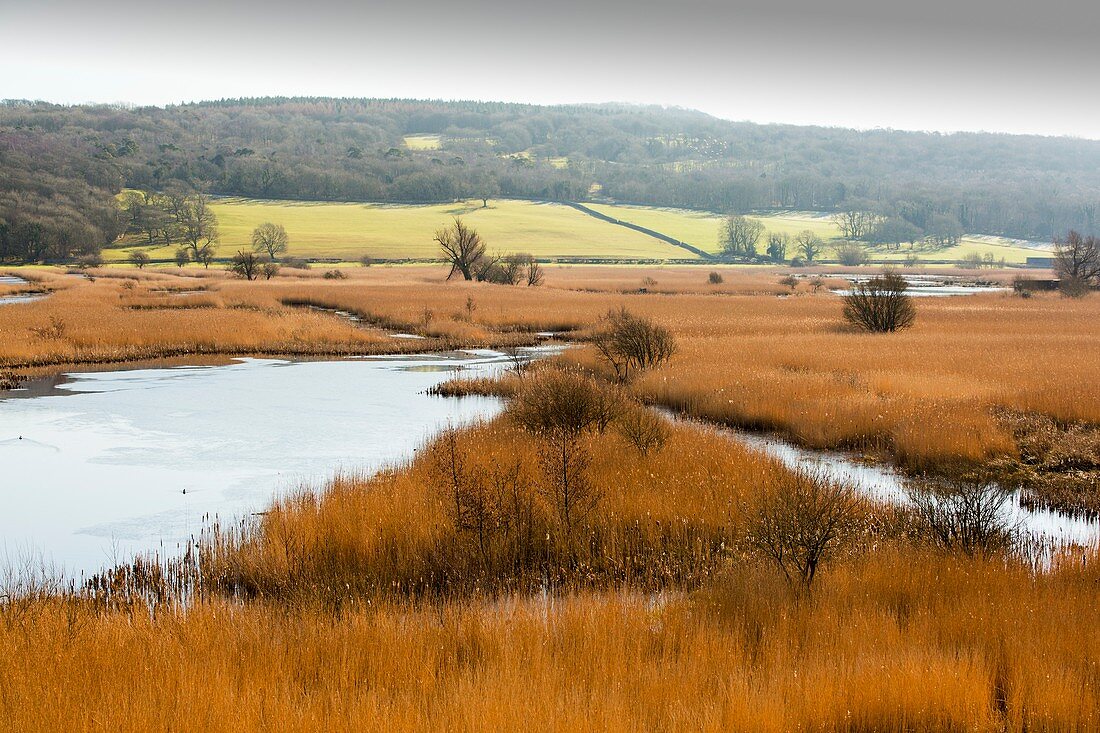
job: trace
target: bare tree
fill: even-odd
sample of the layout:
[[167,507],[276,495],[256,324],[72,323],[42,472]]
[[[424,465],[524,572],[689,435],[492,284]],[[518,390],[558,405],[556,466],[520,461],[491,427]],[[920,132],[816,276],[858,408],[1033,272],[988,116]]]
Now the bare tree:
[[213,259],[215,246],[219,238],[217,218],[209,206],[209,198],[201,194],[186,197],[180,204],[177,215],[185,245],[190,252],[194,260],[208,266]]
[[784,262],[787,258],[787,252],[790,241],[790,237],[787,233],[781,232],[770,232],[768,236],[767,255],[773,260],[777,262]]
[[805,259],[808,263],[812,263],[818,255],[822,252],[824,245],[823,241],[811,230],[804,230],[795,236],[796,249]]
[[601,322],[593,336],[592,342],[599,353],[612,369],[618,381],[626,382],[634,372],[659,365],[670,360],[676,350],[675,339],[668,329],[644,318],[632,315],[622,307],[619,311],[611,310]]
[[180,247],[175,251],[174,259],[177,267],[181,268],[187,265],[191,260],[190,250],[184,247]]
[[871,332],[891,332],[910,327],[915,320],[916,310],[911,297],[906,292],[908,284],[901,276],[890,272],[853,285],[851,291],[844,298],[843,315],[848,322],[863,330]]
[[486,566],[502,553],[512,569],[527,567],[537,561],[535,550],[538,536],[546,534],[543,503],[539,501],[528,473],[518,458],[499,462],[491,457],[488,461],[471,455],[468,448],[460,444],[458,432],[451,428],[430,447],[431,483],[439,495],[458,535],[473,538],[482,561]]
[[957,479],[927,479],[916,482],[910,488],[909,497],[923,537],[946,550],[957,550],[971,556],[1006,551],[1013,547],[1018,536],[1018,529],[1005,510],[1011,493],[997,484],[980,478],[970,477]]
[[960,241],[964,233],[963,226],[956,217],[950,214],[933,214],[925,239],[943,248],[956,246]]
[[129,259],[130,263],[139,269],[143,269],[150,261],[150,257],[146,252],[139,250],[134,250],[129,253]]
[[504,257],[500,260],[500,266],[502,271],[501,276],[502,282],[511,285],[518,285],[523,279],[527,260],[526,255],[520,254],[511,254]]
[[268,261],[263,264],[262,273],[265,279],[269,280],[277,276],[281,268],[279,264],[272,261]]
[[587,476],[589,457],[585,444],[585,436],[599,425],[604,416],[605,400],[601,394],[603,387],[579,373],[554,370],[540,374],[537,379],[529,380],[524,389],[516,395],[509,407],[509,414],[516,423],[541,439],[540,462],[546,481],[543,494],[554,509],[567,536],[572,538],[575,527],[599,503],[600,493]]
[[446,499],[444,504],[458,533],[469,533],[475,536],[479,552],[483,560],[487,560],[490,554],[492,535],[501,524],[497,499],[491,491],[485,473],[478,468],[468,468],[465,453],[458,443],[457,431],[450,427],[440,440],[433,445],[432,453],[435,483]]
[[757,257],[757,245],[766,230],[759,221],[738,215],[729,217],[723,225],[720,236],[720,241],[725,255],[739,257]]
[[436,231],[435,240],[439,245],[445,260],[452,266],[447,279],[454,276],[455,272],[460,272],[465,280],[469,281],[474,279],[475,272],[486,255],[486,245],[477,232],[465,224],[459,217],[455,217],[452,225]]
[[238,251],[233,257],[228,269],[236,275],[249,281],[256,280],[262,273],[264,262],[258,254],[252,251]]
[[1084,295],[1091,286],[1100,283],[1100,239],[1094,236],[1085,237],[1072,229],[1064,239],[1055,243],[1055,272],[1063,283],[1062,293],[1073,296]]
[[527,255],[528,259],[527,261],[526,280],[528,287],[534,287],[541,286],[544,281],[544,274],[541,266],[532,255]]
[[251,240],[254,250],[258,253],[266,254],[273,262],[278,260],[279,256],[287,252],[289,243],[289,239],[285,228],[281,225],[268,222],[260,225],[254,229]]
[[216,254],[216,248],[210,243],[206,243],[199,247],[193,254],[195,260],[206,268],[214,261]]
[[853,536],[860,503],[853,490],[845,484],[834,482],[814,473],[799,471],[788,475],[777,484],[766,487],[750,525],[748,538],[749,546],[774,563],[788,581],[805,589],[810,587],[821,565],[836,554]]
[[177,222],[167,207],[163,197],[150,194],[143,196],[136,194],[141,200],[131,199],[131,206],[132,226],[146,235],[148,244],[153,244],[159,239],[163,239],[165,244],[169,244],[178,233]]
[[844,239],[860,239],[868,236],[881,218],[877,215],[867,211],[855,210],[846,210],[833,215],[832,221],[839,228]]

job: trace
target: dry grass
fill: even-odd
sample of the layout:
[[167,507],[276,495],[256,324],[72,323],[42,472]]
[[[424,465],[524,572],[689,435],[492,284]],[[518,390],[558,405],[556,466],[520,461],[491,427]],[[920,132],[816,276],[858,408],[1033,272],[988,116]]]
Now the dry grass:
[[[462,471],[521,499],[483,536],[457,520],[439,467],[446,437],[423,449],[412,463],[371,477],[347,477],[285,501],[239,531],[216,530],[201,543],[199,593],[184,603],[141,600],[116,592],[0,596],[0,728],[15,730],[715,730],[1085,730],[1100,727],[1100,611],[1096,551],[1064,555],[1042,575],[1012,556],[970,558],[931,551],[908,541],[911,528],[897,512],[865,505],[855,523],[860,539],[824,568],[812,592],[797,592],[746,550],[746,533],[759,498],[792,477],[785,469],[714,432],[684,423],[674,426],[664,447],[642,455],[614,430],[585,437],[589,474],[600,500],[575,533],[566,535],[546,504],[539,440],[502,418],[456,435]],[[612,305],[624,304],[673,328],[682,349],[670,365],[647,373],[632,386],[636,393],[716,420],[784,429],[808,443],[888,448],[909,461],[984,457],[1016,445],[990,411],[1013,401],[1086,416],[1092,408],[1074,391],[1046,397],[1036,391],[1091,378],[1097,366],[1072,350],[1095,346],[1093,302],[982,297],[924,303],[914,331],[881,338],[838,329],[840,303],[830,296],[640,295],[572,290],[568,272],[554,269],[549,287],[531,290],[417,282],[422,270],[359,274],[339,283],[304,277],[257,284],[204,277],[200,295],[169,296],[159,275],[126,288],[113,278],[70,287],[25,312],[71,318],[75,335],[97,325],[105,342],[122,343],[134,319],[154,315],[186,346],[191,314],[208,313],[232,327],[243,313],[304,321],[308,344],[332,345],[323,334],[379,334],[331,315],[284,306],[294,300],[346,310],[388,327],[466,329],[466,338],[500,338],[556,324],[583,329]],[[158,308],[159,299],[182,298],[203,304],[193,308]],[[756,288],[764,277],[754,273],[730,288]],[[236,348],[235,336],[219,330],[218,348]],[[583,348],[571,358],[596,365]],[[973,434],[949,430],[960,419]]]
[[[241,546],[222,538],[207,569],[245,595],[206,594],[185,607],[54,595],[0,603],[0,726],[14,730],[502,730],[991,730],[1091,729],[1100,724],[1100,625],[1095,554],[1085,563],[1068,557],[1042,576],[1010,558],[976,559],[930,552],[884,532],[826,569],[811,595],[793,592],[773,571],[734,551],[734,541],[705,552],[706,540],[735,537],[765,483],[784,479],[785,470],[710,433],[679,425],[666,449],[645,458],[634,455],[611,434],[595,439],[591,472],[607,493],[589,528],[601,537],[591,556],[613,568],[622,549],[645,560],[634,577],[595,568],[548,584],[491,586],[456,541],[440,497],[430,491],[430,450],[408,467],[371,479],[340,480],[322,496],[305,496],[275,508]],[[531,440],[499,421],[462,435],[473,465],[530,458]],[[417,594],[417,579],[430,575],[442,563],[483,582],[442,596]]]
[[[530,343],[533,331],[584,331],[611,308],[622,306],[672,328],[681,349],[670,365],[649,372],[633,386],[639,396],[723,424],[780,431],[804,445],[888,453],[912,470],[952,468],[1015,453],[1013,433],[993,418],[994,407],[1040,413],[1062,422],[1100,423],[1100,359],[1100,298],[1073,300],[1045,294],[1025,300],[1001,294],[919,300],[916,327],[902,334],[859,334],[842,327],[840,299],[826,292],[811,295],[803,284],[794,297],[781,297],[777,269],[724,268],[725,283],[709,285],[709,267],[547,267],[548,283],[540,289],[442,281],[446,270],[435,267],[350,268],[346,280],[324,280],[318,271],[296,271],[268,282],[242,283],[215,271],[108,271],[93,284],[51,274],[50,283],[67,287],[43,302],[0,308],[0,366],[105,361],[186,354],[239,353],[346,354]],[[65,338],[41,339],[27,329],[48,325],[51,315],[66,321]],[[291,306],[287,303],[345,310],[363,319],[359,328],[333,315]],[[389,331],[414,332],[433,340],[389,339]],[[192,296],[170,296],[165,289],[203,289]],[[589,350],[578,350],[571,358],[596,365]]]
[[491,329],[441,319],[435,324],[420,322],[389,319],[391,330],[415,329],[431,339],[425,342],[391,338],[387,331],[365,324],[358,326],[334,315],[291,305],[311,301],[323,306],[329,299],[337,304],[354,299],[339,294],[357,289],[340,281],[326,281],[318,275],[251,283],[235,280],[218,271],[188,271],[186,275],[160,271],[111,270],[95,271],[91,280],[44,270],[34,287],[52,292],[46,300],[0,307],[0,367],[21,368],[68,364],[113,363],[190,355],[274,354],[311,356],[406,352],[531,342],[533,337],[494,333]]
[[566,533],[547,495],[547,478],[540,469],[540,443],[503,418],[455,437],[461,474],[479,477],[491,504],[484,539],[471,527],[460,527],[453,511],[448,472],[439,465],[443,439],[424,449],[412,466],[365,478],[337,478],[322,494],[308,492],[274,506],[257,525],[214,536],[201,562],[207,587],[254,597],[321,598],[398,593],[424,594],[469,592],[473,589],[525,589],[620,584],[651,588],[697,584],[713,572],[738,544],[745,519],[762,489],[790,475],[772,461],[741,447],[721,435],[679,425],[663,449],[643,456],[614,431],[590,436],[581,445],[591,459],[587,474],[599,495],[597,509],[581,520],[572,536]]
[[1088,730],[1100,724],[1096,661],[1100,653],[1094,572],[1070,571],[1035,580],[1015,569],[933,556],[886,553],[874,561],[838,570],[814,599],[795,603],[768,575],[734,571],[701,594],[648,596],[628,592],[459,600],[440,607],[379,601],[353,603],[338,613],[318,606],[290,612],[264,603],[207,602],[185,613],[96,613],[62,602],[42,603],[0,625],[1,726],[11,730],[487,730],[835,730]]

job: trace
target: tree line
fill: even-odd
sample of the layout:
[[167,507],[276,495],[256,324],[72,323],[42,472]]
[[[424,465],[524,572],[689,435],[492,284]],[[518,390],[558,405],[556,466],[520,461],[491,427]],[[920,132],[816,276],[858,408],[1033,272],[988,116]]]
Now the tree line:
[[[947,241],[965,231],[1047,240],[1069,229],[1095,234],[1100,193],[1100,142],[1080,140],[982,134],[947,135],[733,123],[691,111],[622,105],[539,106],[489,103],[274,98],[201,103],[166,107],[68,106],[12,101],[0,103],[0,253],[5,260],[51,261],[86,255],[115,238],[125,223],[112,197],[127,187],[167,195],[174,189],[259,198],[423,202],[496,197],[581,201],[608,198],[621,202],[702,209],[733,214],[768,209],[869,213],[874,223],[850,222],[862,235],[887,244],[937,236]],[[413,150],[403,142],[407,135],[440,135],[439,149]]]

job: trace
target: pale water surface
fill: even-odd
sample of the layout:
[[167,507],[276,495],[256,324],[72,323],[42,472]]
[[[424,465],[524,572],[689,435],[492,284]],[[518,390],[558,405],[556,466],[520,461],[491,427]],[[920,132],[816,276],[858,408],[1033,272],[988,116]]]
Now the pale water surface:
[[461,369],[484,374],[504,367],[508,360],[497,352],[478,351],[440,356],[389,357],[299,362],[251,358],[223,366],[195,366],[70,374],[59,386],[12,392],[0,402],[0,565],[38,557],[71,575],[86,574],[145,550],[173,555],[216,514],[226,521],[265,509],[274,497],[304,483],[316,486],[336,471],[370,471],[411,457],[419,446],[449,423],[462,424],[497,414],[501,402],[490,398],[447,399],[427,396],[424,391]]

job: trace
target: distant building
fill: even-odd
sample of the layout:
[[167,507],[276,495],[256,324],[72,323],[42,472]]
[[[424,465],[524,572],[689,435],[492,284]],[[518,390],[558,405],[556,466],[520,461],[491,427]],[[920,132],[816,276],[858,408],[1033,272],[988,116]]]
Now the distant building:
[[1026,257],[1025,266],[1029,268],[1044,269],[1050,269],[1054,267],[1055,263],[1055,257]]

